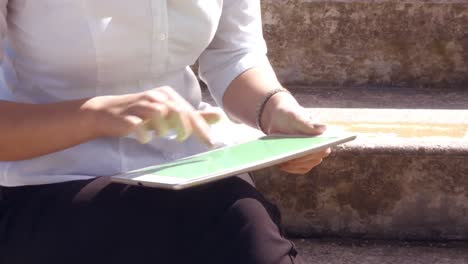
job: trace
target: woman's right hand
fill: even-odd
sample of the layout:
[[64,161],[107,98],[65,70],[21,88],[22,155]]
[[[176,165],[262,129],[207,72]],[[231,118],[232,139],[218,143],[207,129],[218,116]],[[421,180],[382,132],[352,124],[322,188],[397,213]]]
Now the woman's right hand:
[[171,88],[166,86],[135,94],[131,94],[114,96],[101,96],[93,98],[87,101],[83,107],[91,112],[94,119],[98,136],[107,136],[118,137],[125,136],[131,133],[136,133],[138,140],[142,143],[146,143],[152,138],[147,134],[149,130],[153,130],[159,136],[165,136],[171,129],[177,133],[176,140],[183,141],[193,134],[199,137],[206,144],[211,145],[209,134],[209,125],[217,122],[220,118],[219,113],[208,111],[198,111],[191,106],[184,98]]

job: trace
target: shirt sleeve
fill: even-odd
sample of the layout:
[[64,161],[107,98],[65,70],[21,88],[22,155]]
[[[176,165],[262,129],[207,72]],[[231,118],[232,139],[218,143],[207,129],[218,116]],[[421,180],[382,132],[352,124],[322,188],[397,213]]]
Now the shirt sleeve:
[[266,44],[262,32],[262,26],[260,0],[224,0],[222,13],[216,34],[208,47],[201,55],[199,59],[199,77],[206,83],[211,94],[218,105],[223,108],[223,95],[232,81],[243,72],[254,67],[264,67],[269,70],[273,71],[266,55],[267,51]]
[[8,0],[0,0],[0,65],[2,64],[4,56],[3,43],[3,41],[6,35],[7,31],[7,8]]

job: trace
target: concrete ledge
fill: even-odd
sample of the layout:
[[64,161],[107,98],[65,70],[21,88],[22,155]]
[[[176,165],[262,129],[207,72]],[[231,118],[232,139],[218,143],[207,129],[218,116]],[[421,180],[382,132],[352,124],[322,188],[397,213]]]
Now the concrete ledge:
[[269,56],[280,78],[285,84],[304,85],[359,86],[417,87],[421,86],[434,87],[465,87],[468,83],[468,4],[462,0],[308,0],[290,0],[286,1],[263,0],[264,34],[269,46]]
[[312,86],[288,86],[301,104],[313,108],[344,108],[397,109],[449,109],[468,110],[468,86],[454,89],[449,87],[435,88],[403,87],[403,88],[384,86],[372,87],[334,87]]
[[320,166],[306,175],[288,175],[272,168],[256,172],[256,182],[259,189],[268,197],[277,203],[282,210],[286,227],[291,234],[303,236],[329,236],[389,239],[422,239],[429,240],[468,239],[468,225],[466,221],[468,214],[468,164],[468,156],[420,155],[409,155],[403,148],[392,154],[373,154],[360,149],[349,149],[344,153],[338,150]]
[[326,159],[323,164],[306,175],[289,175],[273,168],[255,172],[257,187],[280,206],[284,215],[284,221],[288,230],[291,234],[303,236],[325,236],[358,237],[386,239],[422,239],[427,240],[468,239],[468,135],[468,110],[425,110],[355,109],[312,109],[333,129],[337,128],[350,131],[359,135],[358,140],[337,148],[332,156]]
[[426,264],[430,263],[439,264],[465,264],[468,258],[467,243],[455,242],[444,243],[418,242],[378,241],[361,240],[317,239],[310,240],[300,239],[294,240],[306,264],[369,264],[384,263],[388,264],[392,263],[407,264]]

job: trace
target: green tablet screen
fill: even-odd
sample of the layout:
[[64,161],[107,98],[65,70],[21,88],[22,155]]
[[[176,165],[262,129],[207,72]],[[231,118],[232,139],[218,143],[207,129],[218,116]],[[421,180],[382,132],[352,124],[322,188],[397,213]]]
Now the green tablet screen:
[[320,136],[318,137],[265,137],[244,143],[226,147],[210,151],[168,163],[149,167],[121,175],[115,177],[120,178],[131,179],[145,181],[161,181],[161,183],[172,184],[179,183],[216,175],[220,175],[248,167],[253,167],[268,163],[267,167],[276,161],[294,154],[313,151],[315,147],[319,148],[325,145],[336,142],[344,138],[336,137]]

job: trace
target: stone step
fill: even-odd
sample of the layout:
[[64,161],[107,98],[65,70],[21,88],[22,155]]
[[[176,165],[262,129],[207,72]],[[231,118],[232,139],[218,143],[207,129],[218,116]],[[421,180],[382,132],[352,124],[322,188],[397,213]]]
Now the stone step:
[[[330,236],[361,238],[442,240],[451,239],[468,239],[468,152],[468,107],[466,95],[458,90],[447,90],[444,96],[434,91],[431,95],[423,92],[409,94],[402,88],[403,94],[386,92],[381,90],[373,92],[369,89],[348,90],[340,96],[334,96],[333,91],[340,94],[341,89],[305,90],[292,88],[293,92],[303,105],[309,107],[316,106],[310,110],[329,126],[330,131],[343,130],[357,134],[358,139],[338,148],[318,167],[306,175],[288,175],[273,167],[255,172],[255,180],[258,187],[267,197],[277,203],[283,213],[285,227],[290,234],[302,236]],[[238,129],[229,129],[233,136],[240,138],[258,135],[258,131],[237,125]],[[393,104],[398,105],[403,109],[375,108],[379,106],[387,107]],[[417,107],[435,109],[408,109],[405,104],[411,104]],[[346,104],[347,108],[336,108]],[[335,108],[323,108],[328,105]]]
[[432,88],[465,87],[468,83],[468,3],[464,0],[289,0],[285,1],[271,0],[263,0],[264,35],[269,47],[269,56],[282,82],[289,85],[343,86],[402,87],[406,88],[423,86]]
[[451,88],[447,87],[439,88],[400,87],[336,87],[288,86],[301,104],[309,107],[320,108],[373,108],[396,109],[468,109],[468,86],[463,88]]
[[427,239],[432,240],[455,239],[468,239],[468,136],[468,110],[412,110],[370,109],[345,109],[314,109],[331,128],[337,127],[358,134],[358,139],[339,148],[318,167],[306,175],[289,175],[280,171],[273,167],[255,173],[257,186],[268,197],[279,205],[283,213],[286,227],[291,234],[306,236],[329,235],[345,237],[360,237],[386,239]]
[[464,242],[447,242],[443,243],[421,242],[382,241],[330,239],[296,239],[294,241],[306,263],[315,264],[390,264],[396,263],[403,264],[464,264],[468,263],[468,243]]

